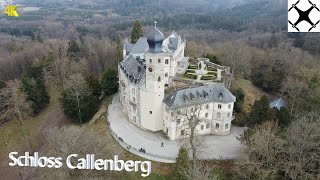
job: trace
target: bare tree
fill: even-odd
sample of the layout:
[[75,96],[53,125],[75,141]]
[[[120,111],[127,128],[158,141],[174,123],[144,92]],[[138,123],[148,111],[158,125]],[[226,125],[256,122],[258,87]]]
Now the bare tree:
[[[223,63],[231,68],[231,79],[232,81],[236,74],[238,75],[246,73],[246,74],[250,74],[250,61],[252,57],[251,50],[251,49],[247,47],[247,45],[241,42],[231,43],[232,42],[227,42],[220,46],[217,50],[217,51]],[[230,88],[231,85],[231,81],[227,84],[227,88]]]
[[207,120],[204,116],[203,110],[205,109],[204,105],[200,104],[195,104],[182,109],[178,110],[176,118],[180,119],[181,123],[177,125],[177,131],[179,130],[183,132],[185,134],[182,136],[188,137],[188,139],[192,156],[192,161],[191,165],[194,169],[196,164],[197,158],[197,153],[198,153],[201,142],[197,137],[197,128],[200,124],[206,122],[207,124]]
[[246,145],[241,154],[240,159],[236,162],[238,166],[238,174],[242,177],[246,179],[269,179],[277,173],[281,166],[282,159],[284,151],[283,147],[284,143],[285,143],[283,139],[279,138],[277,134],[280,130],[276,122],[269,121],[255,127],[251,136],[249,136],[245,143]]
[[285,164],[283,167],[287,178],[292,179],[317,179],[317,175],[319,176],[320,172],[319,168],[320,158],[320,115],[312,112],[300,116],[291,124],[287,130],[286,137],[286,158],[283,159]]
[[194,165],[190,165],[189,163],[189,169],[187,169],[184,173],[184,174],[187,179],[188,180],[217,180],[219,179],[219,175],[215,174],[212,173],[212,167],[211,167],[207,164],[204,162],[197,160],[196,160]]
[[308,89],[308,88],[307,84],[300,80],[296,78],[290,77],[288,77],[286,81],[284,83],[282,89],[282,93],[287,96],[287,97],[289,104],[290,113],[292,116],[295,109],[298,99],[300,95],[301,97],[302,92]]
[[17,81],[12,81],[7,84],[8,86],[5,88],[1,89],[0,94],[0,120],[8,120],[12,119],[16,121],[19,126],[20,132],[22,137],[24,138],[25,148],[30,151],[31,147],[27,132],[26,132],[23,121],[29,118],[31,111],[29,103],[27,102],[24,94],[20,91],[19,86],[19,82]]

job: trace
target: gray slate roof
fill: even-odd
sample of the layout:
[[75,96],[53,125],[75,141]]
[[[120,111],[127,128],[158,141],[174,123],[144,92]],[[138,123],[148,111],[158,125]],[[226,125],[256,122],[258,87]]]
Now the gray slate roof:
[[160,30],[155,27],[154,28],[147,36],[147,40],[150,42],[155,42],[153,43],[158,42],[159,42],[164,40],[164,36]]
[[134,45],[131,51],[131,53],[136,54],[140,54],[144,53],[149,50],[149,45],[147,41],[147,38],[143,37],[141,37]]
[[131,81],[131,82],[138,83],[142,80],[145,75],[145,68],[131,55],[130,55],[120,63],[120,67],[121,69],[127,76]]
[[286,107],[286,104],[282,98],[278,98],[280,99],[275,99],[274,101],[270,103],[270,108],[276,108],[280,111],[282,107]]
[[193,88],[190,88],[179,90],[167,95],[165,95],[164,102],[170,109],[173,109],[192,105],[205,103],[212,102],[231,103],[236,101],[236,97],[227,89],[224,86],[220,85],[206,85],[204,86],[197,87]]
[[134,44],[128,43],[125,44],[126,52],[129,54],[131,52],[134,46]]
[[178,46],[178,38],[176,37],[169,37],[169,44],[168,45],[170,49],[172,49],[176,50]]

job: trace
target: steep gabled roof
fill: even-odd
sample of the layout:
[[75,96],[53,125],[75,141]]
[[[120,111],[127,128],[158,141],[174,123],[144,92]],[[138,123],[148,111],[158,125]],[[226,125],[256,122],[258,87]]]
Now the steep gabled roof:
[[123,60],[120,64],[121,69],[132,82],[136,83],[140,83],[141,79],[145,76],[145,68],[131,55],[130,55]]
[[282,107],[286,107],[286,104],[282,98],[278,98],[280,99],[275,99],[274,101],[270,103],[270,108],[276,108],[280,111]]
[[134,45],[131,51],[130,52],[130,53],[135,54],[142,54],[148,51],[149,49],[149,45],[147,41],[147,38],[145,37],[141,37]]

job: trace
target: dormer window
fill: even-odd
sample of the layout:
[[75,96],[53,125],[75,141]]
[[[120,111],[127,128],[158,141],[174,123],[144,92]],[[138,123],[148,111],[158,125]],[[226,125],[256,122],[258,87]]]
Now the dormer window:
[[223,95],[222,92],[220,92],[218,97],[219,99],[223,99]]

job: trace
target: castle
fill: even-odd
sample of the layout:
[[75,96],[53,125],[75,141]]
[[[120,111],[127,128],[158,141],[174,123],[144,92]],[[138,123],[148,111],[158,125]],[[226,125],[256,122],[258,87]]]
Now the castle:
[[[120,90],[120,98],[123,108],[123,112],[127,115],[130,122],[143,129],[155,132],[162,131],[168,136],[170,140],[177,140],[188,136],[191,130],[190,126],[195,125],[194,132],[198,135],[212,134],[223,135],[230,134],[231,122],[234,118],[233,113],[233,107],[236,99],[224,85],[224,81],[223,76],[227,76],[230,68],[213,64],[206,59],[198,59],[196,65],[190,65],[188,57],[185,57],[186,40],[182,39],[181,36],[174,32],[170,36],[165,39],[163,34],[159,31],[156,26],[153,29],[146,37],[141,37],[134,45],[125,40],[123,51],[123,59],[118,66]],[[209,73],[208,68],[216,70]],[[216,82],[211,79],[216,77]],[[193,67],[195,70],[188,69]]]

